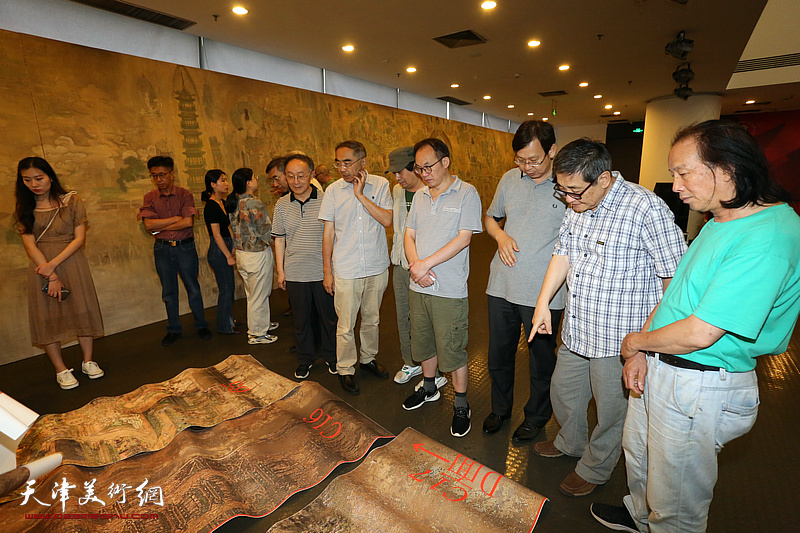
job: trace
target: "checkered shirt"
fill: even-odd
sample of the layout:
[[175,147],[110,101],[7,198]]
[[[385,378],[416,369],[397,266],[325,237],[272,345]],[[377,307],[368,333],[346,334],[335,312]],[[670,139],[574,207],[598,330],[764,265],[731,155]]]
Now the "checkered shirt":
[[627,333],[640,330],[652,309],[659,303],[663,290],[662,278],[672,278],[686,247],[682,231],[674,224],[674,216],[665,203],[652,192],[638,185],[625,181],[619,173],[614,172],[615,182],[596,210],[578,213],[568,208],[553,255],[567,255],[571,265],[567,276],[568,296],[562,327],[562,340],[571,351],[590,358],[619,356],[622,339]]

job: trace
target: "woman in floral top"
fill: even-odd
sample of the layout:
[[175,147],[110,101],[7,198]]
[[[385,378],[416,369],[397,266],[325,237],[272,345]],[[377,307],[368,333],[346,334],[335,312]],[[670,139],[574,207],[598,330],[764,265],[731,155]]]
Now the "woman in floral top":
[[273,254],[269,244],[271,221],[265,206],[257,197],[258,187],[258,180],[250,168],[240,168],[233,173],[232,178],[233,193],[229,195],[226,201],[226,209],[229,214],[233,244],[236,251],[236,266],[244,282],[247,302],[248,344],[269,344],[277,341],[277,336],[268,333],[278,327],[278,323],[270,321],[269,297],[272,289],[273,271]]

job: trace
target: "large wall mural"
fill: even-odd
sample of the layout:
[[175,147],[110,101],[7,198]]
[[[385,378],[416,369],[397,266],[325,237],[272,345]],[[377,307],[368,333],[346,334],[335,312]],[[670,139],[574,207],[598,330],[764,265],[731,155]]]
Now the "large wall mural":
[[[176,182],[195,193],[197,207],[206,169],[221,168],[230,175],[237,167],[250,166],[261,178],[261,194],[271,211],[274,202],[263,170],[272,156],[300,149],[318,162],[332,165],[334,145],[349,138],[361,140],[367,148],[370,172],[383,175],[389,150],[433,135],[449,142],[453,155],[453,172],[478,188],[486,209],[498,179],[510,165],[510,134],[443,119],[298,89],[89,48],[0,30],[0,109],[0,160],[9,194],[0,196],[0,274],[3,283],[0,293],[0,365],[39,353],[29,342],[25,273],[28,262],[20,239],[13,227],[13,188],[18,160],[31,154],[46,157],[68,189],[76,189],[87,204],[90,226],[86,248],[98,292],[107,335],[166,318],[152,256],[152,239],[135,219],[144,194],[153,188],[146,169],[146,160],[155,155],[170,155],[176,160]],[[204,257],[209,239],[201,219],[194,222],[201,267],[200,280],[206,307],[216,303],[216,284]],[[189,312],[184,296],[180,312]]]

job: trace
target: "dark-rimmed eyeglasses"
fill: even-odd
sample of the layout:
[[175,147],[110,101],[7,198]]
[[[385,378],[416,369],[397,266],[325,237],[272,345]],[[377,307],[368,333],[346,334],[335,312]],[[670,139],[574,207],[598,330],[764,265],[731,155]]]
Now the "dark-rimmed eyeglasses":
[[563,196],[567,196],[576,200],[580,200],[585,193],[598,181],[596,179],[586,187],[579,193],[569,191],[560,187],[558,183],[554,184],[554,189],[556,193]]
[[421,175],[427,175],[431,174],[432,170],[435,165],[439,163],[443,160],[444,156],[435,162],[433,164],[421,166],[414,164],[413,169],[414,173]]

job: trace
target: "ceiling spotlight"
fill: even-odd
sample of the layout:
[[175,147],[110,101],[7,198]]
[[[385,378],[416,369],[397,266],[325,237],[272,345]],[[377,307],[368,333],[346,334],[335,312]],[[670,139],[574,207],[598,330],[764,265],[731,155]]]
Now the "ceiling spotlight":
[[613,115],[620,115],[621,113],[620,111],[617,111],[613,112]]
[[593,96],[594,99],[598,99],[602,98],[602,94],[597,94]]
[[532,40],[527,43],[527,45],[530,47],[536,47],[540,45],[542,43],[538,40]]
[[248,14],[249,11],[245,8],[241,6],[237,6],[232,8],[232,12],[239,15],[243,15]]
[[350,52],[354,51],[354,46],[349,44],[347,45],[342,46],[342,50],[346,52]]
[[747,105],[755,104],[756,101],[751,99],[752,100],[748,100],[744,103]]
[[669,42],[665,47],[665,54],[670,55],[678,59],[684,60],[690,52],[692,52],[694,45],[694,41],[690,39],[685,39],[685,31],[680,31],[673,41]]
[[489,100],[491,99],[491,95],[484,95],[483,98],[485,100]]
[[674,89],[673,94],[677,97],[686,100],[693,95],[693,91],[688,85],[684,84]]
[[515,105],[511,104],[510,104],[506,107],[510,109],[516,108],[515,107]]
[[579,87],[588,87],[588,82],[581,82],[580,84],[579,82]]
[[482,3],[481,6],[483,9],[488,10],[492,9],[496,7],[497,3],[494,1],[489,0]]
[[418,70],[414,67],[409,67],[405,70],[409,73],[413,73],[417,71]]
[[609,104],[608,104],[603,107],[606,109],[612,109],[613,105]]
[[542,121],[548,121],[549,119],[549,117],[544,117],[543,116]]
[[679,84],[687,84],[695,78],[695,74],[690,67],[690,63],[685,63],[678,66],[672,75],[675,82]]
[[565,71],[569,70],[570,66],[568,65],[562,65],[557,68],[561,71]]
[[532,116],[535,114],[532,112],[527,113],[528,116]]
[[454,83],[449,86],[452,88],[457,88],[461,86],[457,83]]

